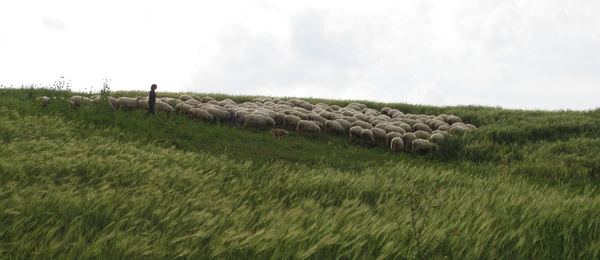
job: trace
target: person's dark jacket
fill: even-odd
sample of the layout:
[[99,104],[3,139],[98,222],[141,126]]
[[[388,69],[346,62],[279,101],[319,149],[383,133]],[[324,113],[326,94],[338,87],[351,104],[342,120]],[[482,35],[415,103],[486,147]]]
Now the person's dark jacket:
[[154,104],[156,101],[156,95],[154,89],[153,89],[150,91],[149,98],[148,102]]

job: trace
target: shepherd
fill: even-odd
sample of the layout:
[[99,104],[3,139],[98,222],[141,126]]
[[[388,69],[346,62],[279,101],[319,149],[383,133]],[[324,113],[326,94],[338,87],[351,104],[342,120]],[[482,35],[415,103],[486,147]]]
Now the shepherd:
[[156,84],[152,84],[151,86],[151,90],[149,94],[148,105],[149,105],[148,112],[147,111],[146,115],[152,114],[153,116],[155,113],[155,109],[156,95],[155,90],[157,89],[157,85]]

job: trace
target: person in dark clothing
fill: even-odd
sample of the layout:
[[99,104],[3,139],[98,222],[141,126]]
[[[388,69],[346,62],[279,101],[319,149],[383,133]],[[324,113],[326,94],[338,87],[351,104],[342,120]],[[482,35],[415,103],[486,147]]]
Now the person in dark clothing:
[[157,85],[156,84],[152,84],[151,86],[151,90],[149,94],[148,104],[149,106],[148,113],[147,111],[146,115],[150,114],[154,115],[155,114],[155,110],[156,96],[155,89],[157,89]]

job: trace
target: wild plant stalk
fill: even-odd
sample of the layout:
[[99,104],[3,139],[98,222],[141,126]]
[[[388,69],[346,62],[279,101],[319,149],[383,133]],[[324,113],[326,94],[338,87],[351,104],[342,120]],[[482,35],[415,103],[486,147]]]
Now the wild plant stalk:
[[[425,197],[425,194],[419,194],[415,190],[415,184],[413,183],[410,193],[410,212],[412,232],[417,246],[416,255],[418,259],[428,259],[429,253],[436,247],[430,248],[431,241],[437,241],[434,236],[427,240],[424,236],[430,216],[429,211],[437,195],[439,188],[436,188],[430,197]],[[420,213],[419,210],[425,203],[425,207]]]

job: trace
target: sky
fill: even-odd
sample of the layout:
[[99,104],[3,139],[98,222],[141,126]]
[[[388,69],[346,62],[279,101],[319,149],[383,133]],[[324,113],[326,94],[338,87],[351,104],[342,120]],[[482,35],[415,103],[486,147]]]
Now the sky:
[[329,1],[325,0],[281,1],[262,0],[228,1],[151,1],[108,0],[100,1],[78,0],[0,0],[0,85],[17,87],[30,84],[49,86],[62,77],[71,82],[73,90],[99,91],[103,79],[111,79],[111,90],[149,90],[150,84],[158,84],[157,95],[162,91],[173,92],[217,93],[279,97],[305,97],[419,104],[439,106],[474,105],[533,110],[586,110],[600,108],[600,1],[521,0],[437,1]]

